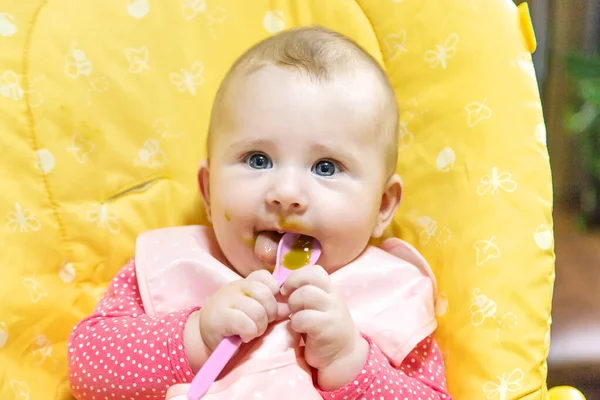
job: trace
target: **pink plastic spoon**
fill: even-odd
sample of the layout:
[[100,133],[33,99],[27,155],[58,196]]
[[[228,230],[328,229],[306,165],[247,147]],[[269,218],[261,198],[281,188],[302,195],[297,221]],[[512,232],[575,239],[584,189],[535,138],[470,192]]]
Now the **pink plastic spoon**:
[[[285,233],[280,240],[278,245],[275,270],[273,274],[280,288],[292,271],[308,265],[314,265],[320,256],[321,252],[321,247],[319,242],[315,239],[293,233]],[[207,391],[236,352],[242,343],[241,337],[235,335],[223,339],[196,375],[191,384],[187,396],[188,400],[199,400]]]

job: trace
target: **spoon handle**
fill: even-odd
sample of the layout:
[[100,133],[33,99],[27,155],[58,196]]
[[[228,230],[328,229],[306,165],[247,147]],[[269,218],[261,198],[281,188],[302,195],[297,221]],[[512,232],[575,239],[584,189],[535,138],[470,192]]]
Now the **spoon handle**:
[[188,400],[199,400],[208,390],[240,346],[242,342],[241,336],[235,335],[224,338],[213,352],[192,381],[189,391],[187,395]]
[[277,265],[277,266],[274,272],[273,271],[273,276],[280,287],[282,286],[287,278],[291,273],[291,271],[286,268],[279,265]]

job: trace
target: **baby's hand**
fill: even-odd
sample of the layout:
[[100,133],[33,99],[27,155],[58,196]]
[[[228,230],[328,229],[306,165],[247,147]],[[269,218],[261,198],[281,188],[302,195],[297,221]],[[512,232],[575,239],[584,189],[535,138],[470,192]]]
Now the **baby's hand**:
[[356,328],[350,313],[344,300],[332,289],[329,276],[321,266],[316,265],[304,267],[290,274],[280,292],[285,296],[289,296],[288,303],[291,313],[291,327],[295,331],[306,335],[305,359],[312,367],[321,371],[335,365],[335,370],[350,359],[357,359],[357,363],[362,368],[361,359],[363,364],[366,360],[366,354],[360,354],[368,349],[368,345]]
[[200,333],[207,348],[212,352],[224,337],[235,335],[239,335],[245,343],[262,335],[267,328],[269,323],[279,318],[286,318],[286,307],[279,306],[274,296],[279,292],[279,286],[271,274],[265,270],[252,272],[247,278],[225,285],[211,296],[199,312]]

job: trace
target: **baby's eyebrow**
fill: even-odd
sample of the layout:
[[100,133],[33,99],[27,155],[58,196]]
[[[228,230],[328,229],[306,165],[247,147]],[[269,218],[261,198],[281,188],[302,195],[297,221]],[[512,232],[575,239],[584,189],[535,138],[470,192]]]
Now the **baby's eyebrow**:
[[272,145],[272,141],[263,139],[255,139],[251,140],[243,140],[237,141],[230,145],[230,149],[235,151],[244,150],[249,150],[257,148],[264,148],[270,145]]
[[344,146],[334,146],[336,147],[320,143],[312,145],[313,151],[323,154],[330,154],[345,159],[351,159],[355,157],[353,153],[344,148]]

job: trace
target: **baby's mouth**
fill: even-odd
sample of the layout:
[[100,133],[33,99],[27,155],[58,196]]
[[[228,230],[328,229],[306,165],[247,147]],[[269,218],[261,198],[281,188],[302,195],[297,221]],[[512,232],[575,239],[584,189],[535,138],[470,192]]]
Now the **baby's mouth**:
[[261,231],[257,234],[254,247],[254,251],[256,256],[265,264],[272,267],[276,265],[277,250],[279,242],[283,234],[276,231]]

